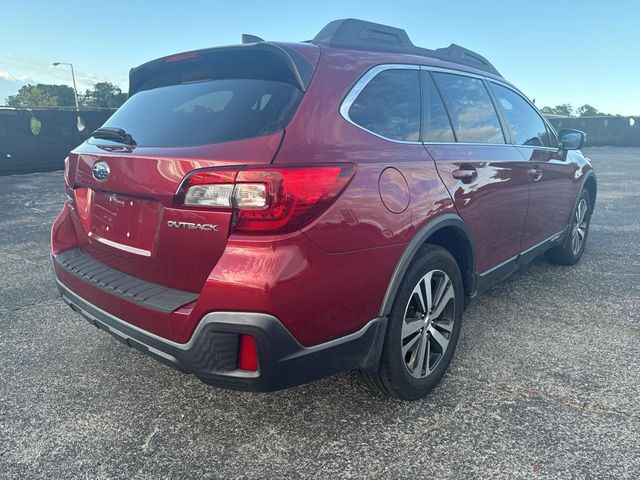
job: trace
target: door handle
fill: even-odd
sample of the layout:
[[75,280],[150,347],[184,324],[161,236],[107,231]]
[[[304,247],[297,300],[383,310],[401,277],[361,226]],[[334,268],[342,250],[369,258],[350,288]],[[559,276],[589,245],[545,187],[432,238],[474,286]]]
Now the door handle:
[[542,177],[543,173],[541,169],[538,167],[535,167],[527,169],[527,173],[531,180],[535,182],[539,181]]
[[470,181],[477,177],[477,170],[472,167],[464,167],[453,171],[452,176],[456,179],[469,182]]

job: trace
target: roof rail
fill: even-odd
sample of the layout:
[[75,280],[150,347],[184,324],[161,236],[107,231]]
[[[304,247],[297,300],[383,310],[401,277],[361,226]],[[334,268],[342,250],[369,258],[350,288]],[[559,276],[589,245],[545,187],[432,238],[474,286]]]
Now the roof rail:
[[405,30],[398,28],[356,19],[343,19],[333,21],[326,25],[311,42],[332,47],[357,49],[410,54],[436,58],[445,61],[467,66],[486,71],[495,75],[501,76],[495,67],[485,58],[477,53],[454,44],[448,47],[432,50],[414,46]]

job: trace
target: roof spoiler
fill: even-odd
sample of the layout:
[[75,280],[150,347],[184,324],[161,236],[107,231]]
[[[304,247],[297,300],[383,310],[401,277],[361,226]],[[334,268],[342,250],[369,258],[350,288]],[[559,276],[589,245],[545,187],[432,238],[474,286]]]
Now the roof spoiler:
[[[209,67],[217,61],[221,65],[216,73],[225,74],[225,69],[233,68],[234,64],[238,64],[246,69],[259,68],[259,64],[250,60],[261,58],[266,61],[272,61],[269,65],[278,64],[282,66],[280,70],[287,77],[287,81],[296,84],[303,92],[307,90],[314,72],[314,67],[307,62],[299,53],[285,45],[272,42],[266,42],[252,35],[248,44],[218,47],[182,53],[159,58],[131,69],[129,73],[129,95],[131,96],[141,90],[162,85],[180,83],[178,80],[180,71],[199,62],[206,62]],[[165,83],[157,82],[150,87],[149,82],[161,77],[167,77]],[[231,58],[251,58],[246,62],[228,62]]]
[[398,28],[356,19],[343,19],[333,21],[326,25],[311,42],[332,47],[359,49],[377,51],[412,54],[416,55],[436,58],[445,61],[467,66],[486,71],[495,75],[502,76],[486,58],[477,53],[454,44],[447,47],[434,50],[417,47],[413,44],[405,30]]

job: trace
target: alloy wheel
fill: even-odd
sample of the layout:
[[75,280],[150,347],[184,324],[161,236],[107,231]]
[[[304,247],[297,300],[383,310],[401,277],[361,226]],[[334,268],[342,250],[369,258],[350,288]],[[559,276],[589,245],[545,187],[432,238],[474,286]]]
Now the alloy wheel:
[[587,215],[588,209],[588,202],[583,198],[579,203],[575,213],[575,222],[573,226],[572,237],[572,251],[574,255],[578,255],[584,242],[588,225],[588,219]]
[[446,352],[453,329],[455,294],[454,287],[448,275],[440,270],[432,270],[422,277],[414,288],[405,310],[401,335],[401,350],[405,366],[410,375],[416,378],[423,378],[429,375],[437,366]]

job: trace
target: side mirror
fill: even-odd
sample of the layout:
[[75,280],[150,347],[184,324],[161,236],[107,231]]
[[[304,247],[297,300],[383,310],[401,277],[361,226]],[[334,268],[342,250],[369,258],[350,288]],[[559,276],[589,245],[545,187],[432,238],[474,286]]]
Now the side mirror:
[[584,145],[586,141],[586,133],[578,130],[568,129],[564,129],[559,131],[559,139],[560,147],[564,150],[576,150],[581,149]]

